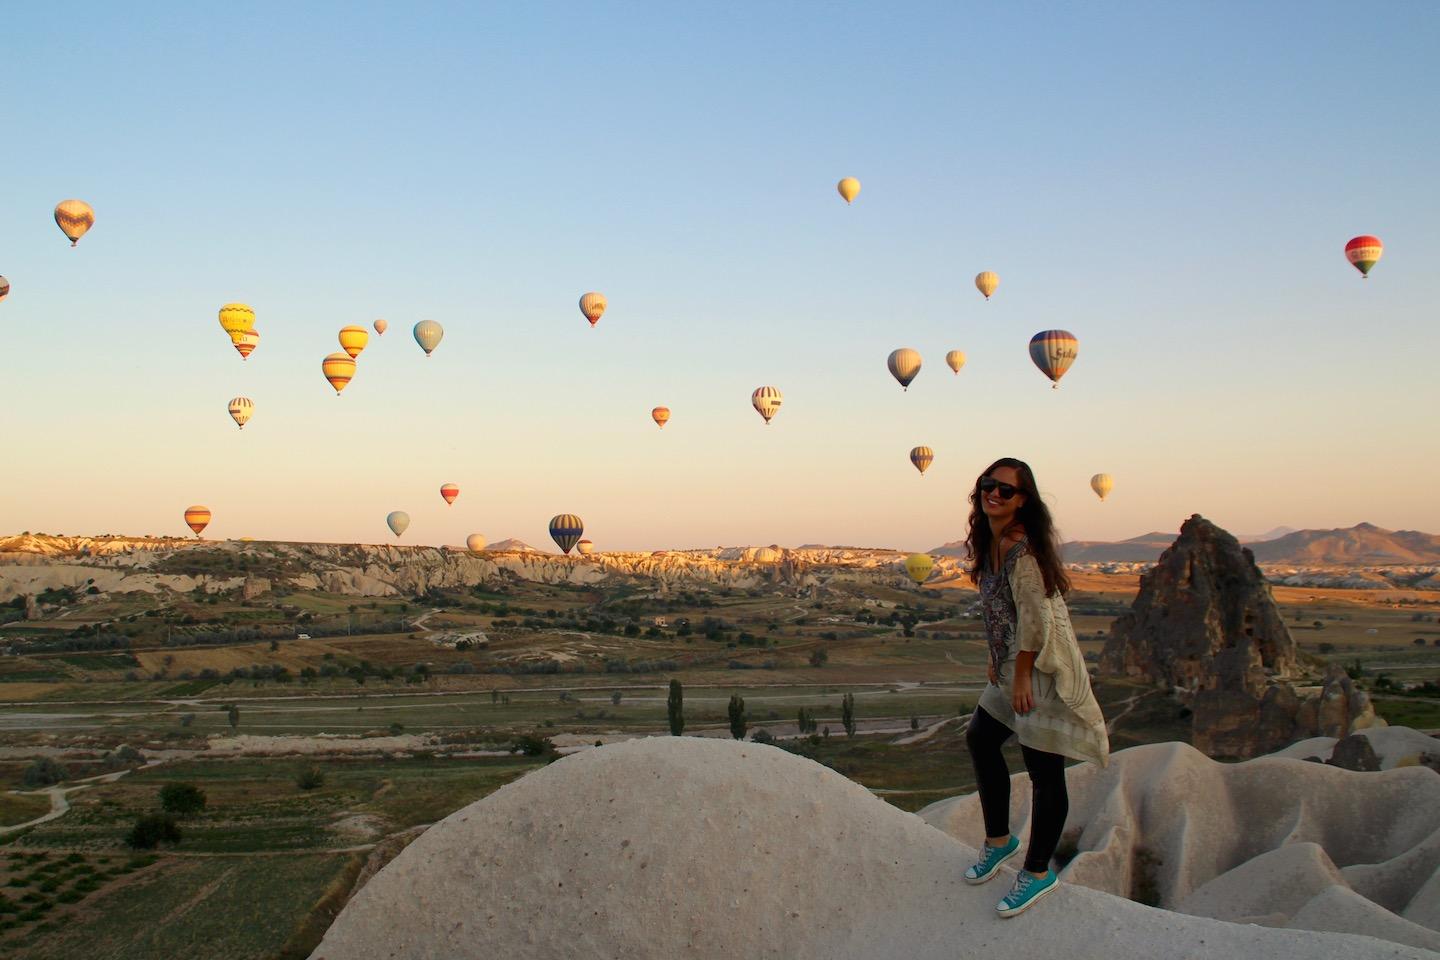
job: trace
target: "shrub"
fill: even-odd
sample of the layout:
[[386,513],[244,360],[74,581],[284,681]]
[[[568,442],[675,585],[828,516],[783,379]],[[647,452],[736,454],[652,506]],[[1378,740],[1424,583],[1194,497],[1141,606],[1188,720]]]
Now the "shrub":
[[53,759],[48,757],[41,757],[32,762],[25,770],[22,777],[22,782],[25,787],[36,788],[50,786],[63,781],[66,777],[66,772],[62,766]]
[[323,786],[325,779],[324,772],[317,766],[311,765],[301,769],[295,779],[296,786],[302,790],[309,791]]
[[775,738],[766,730],[762,728],[754,732],[751,737],[752,742],[766,744],[774,744]]
[[623,696],[621,690],[614,690],[610,697],[612,705],[617,706],[621,704]]
[[811,653],[809,660],[809,664],[815,668],[823,667],[828,660],[828,654],[826,650],[822,649],[817,649]]
[[168,814],[149,814],[139,817],[124,841],[134,849],[153,849],[162,843],[178,843],[182,836],[180,828],[174,817]]
[[182,816],[194,815],[204,810],[207,800],[205,792],[193,784],[185,783],[170,783],[161,788],[160,795],[161,807],[165,812]]
[[554,754],[555,750],[553,745],[548,739],[526,735],[522,735],[513,740],[512,751],[533,757],[546,756]]

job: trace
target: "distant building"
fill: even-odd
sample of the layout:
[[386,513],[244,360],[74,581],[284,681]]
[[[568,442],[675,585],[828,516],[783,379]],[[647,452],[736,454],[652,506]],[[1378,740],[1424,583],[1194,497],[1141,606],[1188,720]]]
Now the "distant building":
[[664,627],[668,626],[666,617],[660,616],[656,616],[653,620],[653,625],[656,627]]

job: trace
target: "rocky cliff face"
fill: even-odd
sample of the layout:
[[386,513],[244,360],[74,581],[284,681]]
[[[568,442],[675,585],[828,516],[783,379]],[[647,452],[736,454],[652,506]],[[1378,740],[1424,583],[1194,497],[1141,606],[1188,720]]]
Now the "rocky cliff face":
[[1386,725],[1376,714],[1367,692],[1360,690],[1338,665],[1331,667],[1318,691],[1302,693],[1289,683],[1275,682],[1258,695],[1241,690],[1216,689],[1197,692],[1192,699],[1192,743],[1198,749],[1210,756],[1248,758],[1272,752],[1296,741],[1318,736],[1342,738],[1368,727]]
[[1239,544],[1235,537],[1196,514],[1183,523],[1179,536],[1142,580],[1131,611],[1115,620],[1100,659],[1100,673],[1142,679],[1191,690],[1220,689],[1258,695],[1269,677],[1294,675],[1297,665],[1295,644],[1250,551]]

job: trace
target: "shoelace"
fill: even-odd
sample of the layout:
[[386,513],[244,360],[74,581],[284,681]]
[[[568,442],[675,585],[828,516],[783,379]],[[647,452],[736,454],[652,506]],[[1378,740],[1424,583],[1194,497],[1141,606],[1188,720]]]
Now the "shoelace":
[[1022,870],[1017,877],[1015,884],[1008,899],[1023,898],[1028,891],[1029,886],[1037,880],[1027,872]]

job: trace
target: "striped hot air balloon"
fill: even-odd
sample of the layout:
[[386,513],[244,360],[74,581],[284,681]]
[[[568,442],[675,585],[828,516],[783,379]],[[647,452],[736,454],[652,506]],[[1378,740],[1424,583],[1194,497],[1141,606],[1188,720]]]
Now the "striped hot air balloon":
[[1052,389],[1058,388],[1059,381],[1073,363],[1078,354],[1078,340],[1073,334],[1063,330],[1047,330],[1036,334],[1031,339],[1029,346],[1030,356],[1035,365],[1053,382]]
[[466,544],[467,549],[473,556],[480,556],[484,551],[487,545],[486,538],[482,535],[478,533],[473,533],[467,537]]
[[211,521],[212,515],[210,509],[202,505],[192,505],[185,510],[184,517],[185,522],[198,538]]
[[228,403],[228,412],[241,430],[252,416],[254,406],[252,401],[245,397],[235,397]]
[[762,417],[766,425],[768,425],[783,403],[783,395],[779,389],[772,386],[761,386],[752,392],[752,404],[756,410]]
[[587,292],[580,298],[579,305],[581,311],[593,328],[597,323],[607,308],[608,304],[604,295],[598,292]]
[[232,334],[232,344],[244,360],[253,352],[258,345],[260,338],[258,331],[252,330]]
[[910,459],[912,463],[922,476],[934,460],[934,452],[929,446],[917,446],[910,451]]
[[1092,489],[1103,503],[1113,489],[1114,483],[1112,476],[1106,473],[1100,473],[1093,476],[1090,481]]
[[369,334],[364,327],[356,325],[347,325],[338,332],[338,341],[343,350],[352,358],[357,358],[368,344]]
[[341,350],[328,355],[322,362],[322,370],[326,378],[334,388],[338,397],[353,378],[357,365],[356,360]]
[[579,541],[584,531],[582,519],[573,514],[561,514],[552,518],[549,525],[549,531],[552,538],[565,554],[569,553]]
[[946,361],[948,366],[957,374],[965,364],[967,358],[965,352],[958,350],[951,350],[946,355]]
[[596,551],[595,545],[588,539],[582,539],[577,542],[576,547],[577,552],[583,556],[592,556]]
[[0,301],[3,301],[10,292],[10,283],[4,276],[0,276]]
[[998,287],[1000,280],[996,273],[989,271],[984,271],[976,275],[975,281],[975,285],[988,301]]
[[453,483],[445,483],[440,488],[440,494],[447,504],[452,504],[459,495],[461,489]]
[[663,429],[665,425],[671,417],[671,413],[668,407],[662,406],[658,406],[652,409],[652,418],[659,428]]
[[383,335],[388,328],[388,322],[382,318],[374,321],[373,326],[378,336],[379,335]]
[[443,326],[434,320],[423,320],[416,324],[412,331],[414,338],[424,351],[428,358],[439,344],[444,336]]
[[891,352],[887,360],[887,367],[894,378],[908,391],[908,386],[918,374],[922,365],[921,355],[912,348],[900,348]]
[[837,190],[847,204],[851,204],[861,191],[861,185],[859,180],[853,177],[847,177],[840,180],[837,185]]
[[1368,278],[1368,273],[1383,255],[1383,245],[1379,237],[1371,235],[1362,235],[1353,238],[1346,244],[1345,251],[1347,259],[1355,268],[1361,272],[1363,278]]
[[95,220],[94,210],[88,203],[74,199],[67,199],[56,205],[54,212],[55,222],[70,241],[73,247],[77,245],[79,239],[93,227]]
[[225,332],[233,338],[240,333],[253,331],[255,323],[255,311],[249,306],[242,303],[227,303],[219,309],[219,322]]
[[410,518],[407,512],[397,510],[388,514],[386,518],[386,522],[394,535],[398,538],[403,535],[410,523]]

